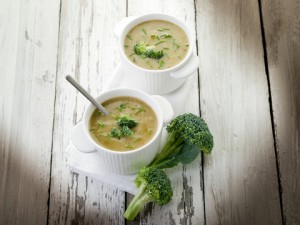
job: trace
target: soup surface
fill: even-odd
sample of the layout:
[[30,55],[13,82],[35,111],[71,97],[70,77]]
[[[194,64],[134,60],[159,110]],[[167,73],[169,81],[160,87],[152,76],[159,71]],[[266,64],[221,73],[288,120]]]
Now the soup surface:
[[[128,151],[136,149],[144,145],[152,139],[156,132],[157,128],[157,118],[155,113],[152,108],[142,101],[136,98],[130,97],[116,97],[103,102],[102,104],[110,113],[107,117],[97,110],[93,112],[89,122],[89,130],[92,137],[98,144],[108,149],[118,151]],[[125,117],[130,119],[135,121],[127,125],[120,122]]]
[[124,49],[125,53],[130,60],[137,65],[143,68],[153,70],[161,70],[173,67],[185,58],[189,48],[189,44],[187,36],[185,32],[178,26],[172,23],[166,21],[160,20],[153,20],[141,23],[131,29],[125,37],[124,44]]

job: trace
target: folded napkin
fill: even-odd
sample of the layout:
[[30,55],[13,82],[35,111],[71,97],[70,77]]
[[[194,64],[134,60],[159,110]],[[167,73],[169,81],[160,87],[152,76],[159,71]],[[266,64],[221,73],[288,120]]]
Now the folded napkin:
[[98,155],[94,152],[95,153],[83,153],[76,149],[76,147],[71,144],[69,144],[66,149],[66,150],[69,155],[68,160],[68,164],[71,170],[72,171],[82,175],[87,176],[93,179],[99,180],[110,185],[118,188],[127,192],[136,195],[137,191],[136,187],[133,181],[134,181],[136,174],[130,175],[124,175],[112,174],[102,170],[97,159]]
[[[102,170],[97,160],[97,153],[83,153],[76,149],[76,147],[71,143],[67,146],[66,151],[68,155],[68,159],[67,163],[71,171],[80,174],[87,176],[93,179],[99,180],[105,183],[118,188],[122,190],[135,195],[137,191],[136,187],[133,181],[137,174],[127,175],[121,175],[109,173]],[[176,90],[171,93],[163,95],[171,104],[174,110],[175,116],[184,113],[182,106],[185,102],[190,88],[193,80],[193,76],[190,76],[183,85]],[[119,87],[132,87],[132,84],[128,84],[128,79],[126,79],[126,74],[120,70],[116,70],[120,72],[114,74],[105,87],[104,90],[107,90]],[[162,145],[165,141],[166,137],[166,131],[163,131],[162,140]]]

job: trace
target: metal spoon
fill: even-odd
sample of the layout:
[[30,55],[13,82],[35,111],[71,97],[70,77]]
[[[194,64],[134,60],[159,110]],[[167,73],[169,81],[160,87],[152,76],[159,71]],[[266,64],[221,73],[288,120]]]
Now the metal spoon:
[[67,75],[66,78],[66,80],[70,82],[74,87],[90,101],[97,109],[105,115],[109,115],[109,112],[95,99],[78,83],[69,75]]

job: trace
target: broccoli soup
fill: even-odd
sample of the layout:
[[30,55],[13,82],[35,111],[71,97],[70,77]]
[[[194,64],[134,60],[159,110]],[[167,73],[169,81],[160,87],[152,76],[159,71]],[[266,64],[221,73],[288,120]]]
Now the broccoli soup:
[[128,151],[136,149],[144,145],[154,137],[157,129],[157,118],[155,113],[152,108],[142,101],[133,97],[116,97],[101,103],[110,112],[107,117],[97,110],[93,112],[89,122],[89,130],[92,137],[98,144],[108,149],[118,151]]
[[187,36],[185,32],[178,26],[172,23],[166,21],[160,20],[152,20],[154,21],[149,21],[139,24],[129,31],[125,37],[124,44],[124,50],[126,55],[132,62],[141,67],[146,69],[155,70],[161,70],[170,68],[176,65],[184,59],[187,53],[189,48],[189,44]]

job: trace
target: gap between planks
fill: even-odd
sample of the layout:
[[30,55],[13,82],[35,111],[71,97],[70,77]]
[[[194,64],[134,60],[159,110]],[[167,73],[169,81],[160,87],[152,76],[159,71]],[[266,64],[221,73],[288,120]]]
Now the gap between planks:
[[[205,194],[205,186],[204,181],[205,183],[204,176],[204,162],[205,164],[204,154],[205,153],[201,152],[201,171],[199,171],[200,173],[200,184],[199,184],[202,190],[203,208],[204,221],[204,225],[206,225],[207,224],[206,219],[206,213]],[[194,0],[194,10],[195,16],[194,14],[195,22],[195,41],[196,53],[199,58],[198,36],[197,25],[197,10],[196,1],[198,0]],[[197,71],[198,87],[198,99],[199,97],[198,105],[200,118],[202,115],[201,108],[201,104],[200,97],[201,99],[200,90],[200,71],[198,67]]]
[[[46,224],[49,225],[50,217],[50,213],[51,195],[51,190],[52,172],[52,168],[53,150],[54,130],[55,118],[55,117],[56,116],[53,116],[52,127],[52,134],[51,136],[52,140],[50,152],[50,162],[49,181],[48,193],[47,208],[47,213]],[[55,82],[55,86],[53,108],[53,109],[55,113],[56,104],[57,82],[58,65],[59,51],[59,42],[61,22],[61,16],[62,0],[60,0],[59,8],[59,12],[58,16],[59,16],[58,22],[58,26],[57,45],[56,67],[55,75],[56,73]]]
[[262,10],[262,5],[261,0],[258,0],[258,5],[260,24],[263,50],[264,58],[265,72],[267,80],[268,89],[269,101],[269,105],[271,121],[273,138],[274,144],[274,148],[276,163],[277,178],[278,180],[280,207],[282,224],[285,225],[285,217],[283,212],[282,191],[281,175],[279,158],[278,153],[278,147],[276,130],[274,118],[271,87],[269,71],[268,62],[267,47],[266,40]]

